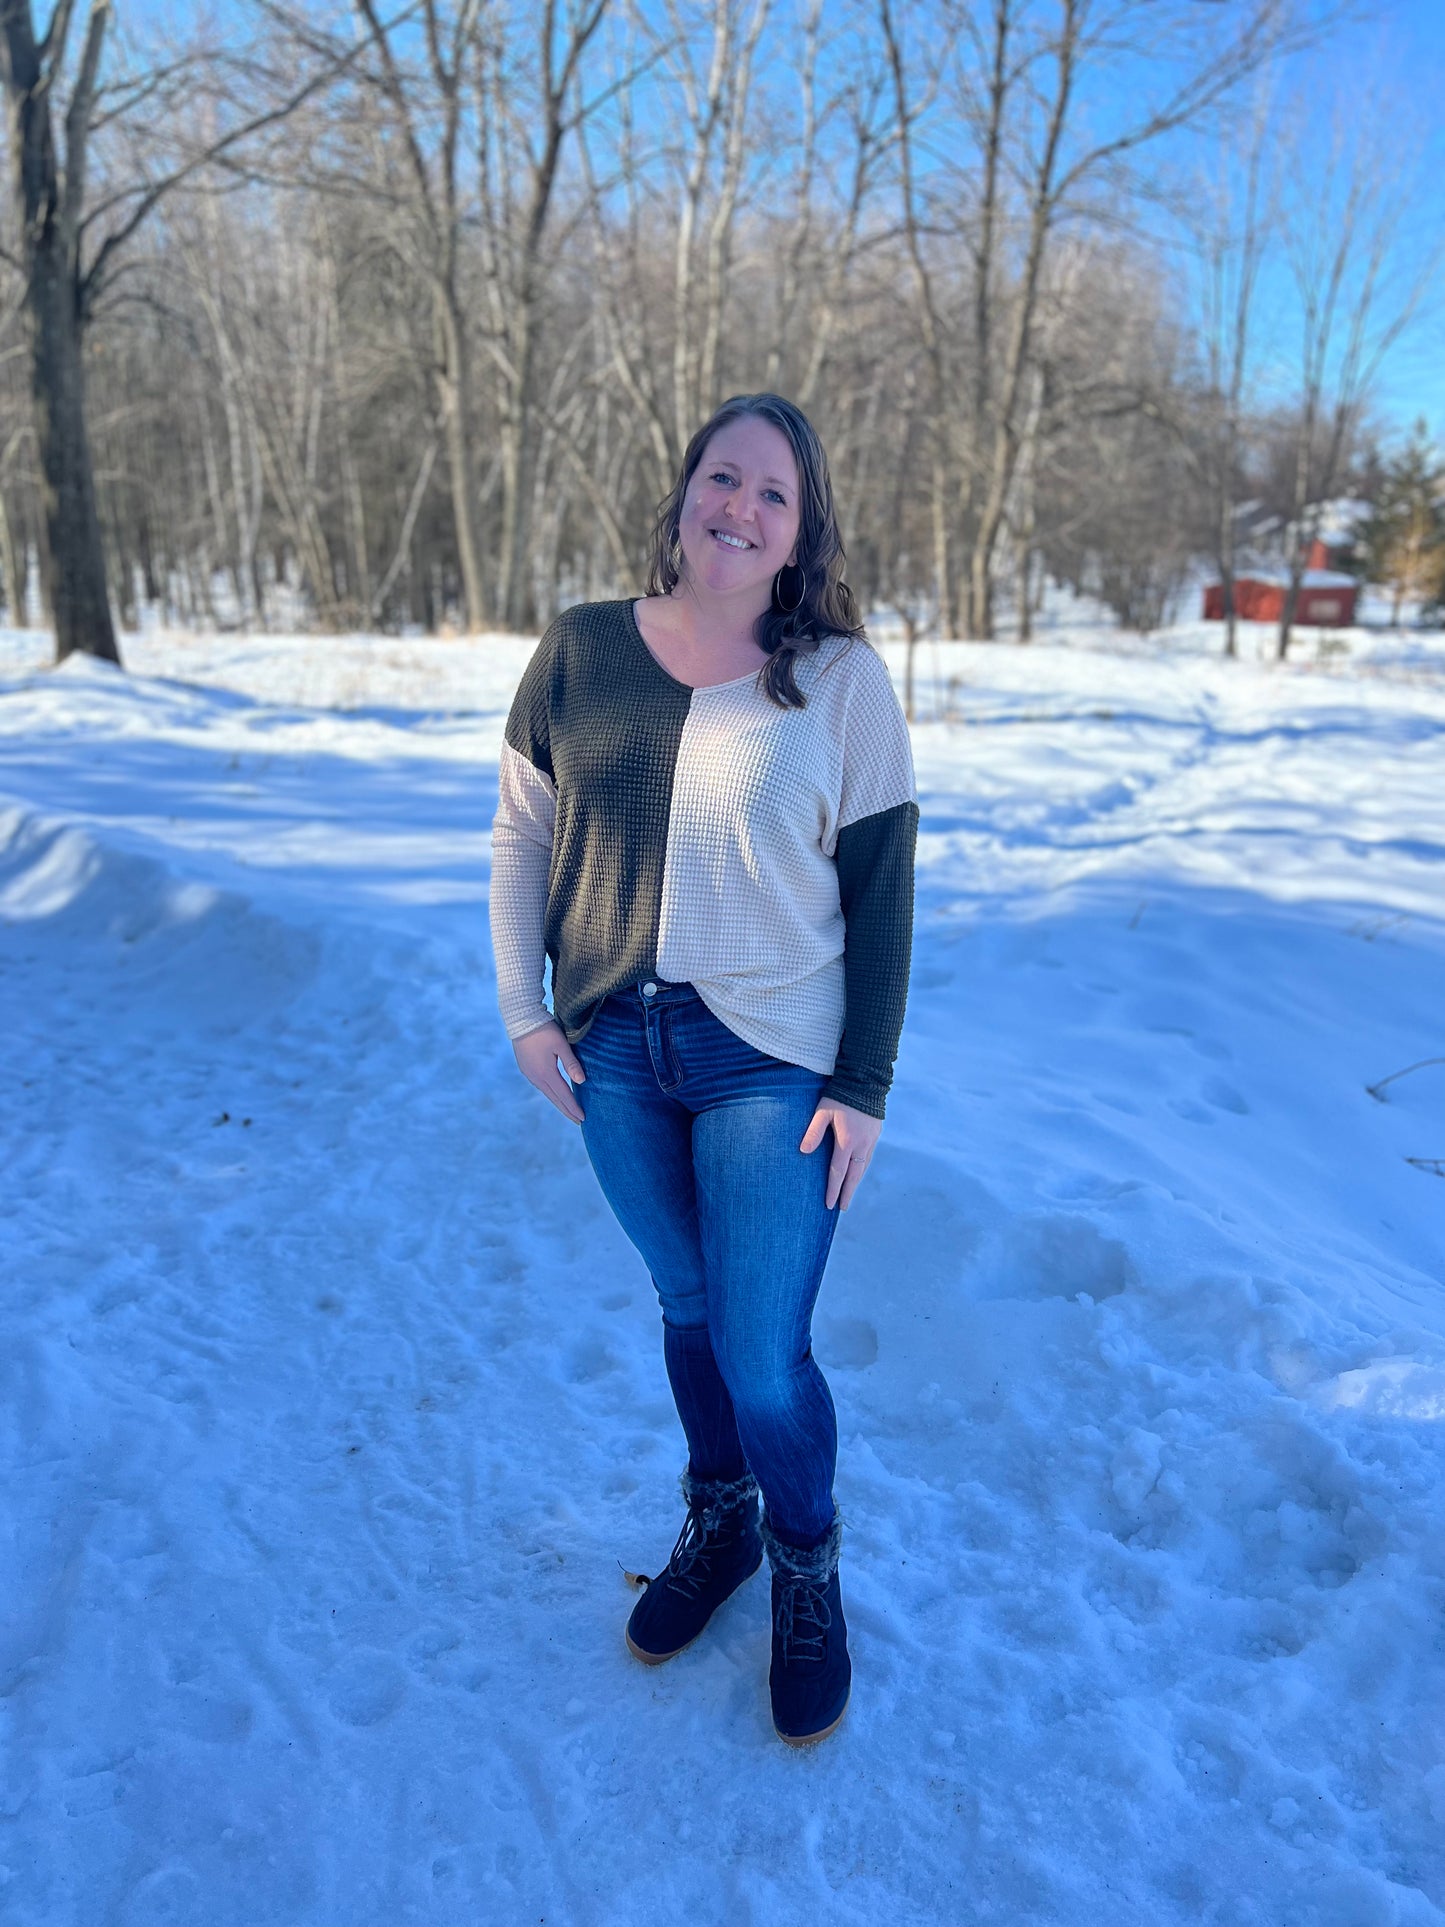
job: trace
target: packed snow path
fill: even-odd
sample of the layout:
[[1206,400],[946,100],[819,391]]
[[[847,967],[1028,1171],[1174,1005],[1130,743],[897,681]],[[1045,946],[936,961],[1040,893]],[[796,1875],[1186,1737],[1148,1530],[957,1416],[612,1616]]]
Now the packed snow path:
[[623,1563],[655,1571],[678,1528],[680,1451],[648,1279],[600,1200],[575,1131],[518,1080],[495,1018],[484,904],[497,749],[524,645],[265,641],[133,644],[130,678],[81,662],[41,672],[33,638],[0,642],[0,1492],[0,1917],[13,1927],[792,1926],[1422,1927],[1445,1919],[1445,1180],[1445,1065],[1365,1088],[1445,1047],[1445,682],[1137,658],[1059,647],[945,649],[915,734],[923,810],[913,1000],[880,1156],[839,1235],[816,1326],[837,1402],[855,1700],[839,1735],[807,1754],[780,1747],[767,1719],[767,1581],[747,1586],[693,1650],[652,1672],[625,1653]]

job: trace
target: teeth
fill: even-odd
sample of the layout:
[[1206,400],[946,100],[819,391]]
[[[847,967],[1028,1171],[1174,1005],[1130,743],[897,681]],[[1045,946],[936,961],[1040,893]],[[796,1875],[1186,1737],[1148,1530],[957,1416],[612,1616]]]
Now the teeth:
[[743,549],[750,549],[753,545],[745,540],[728,534],[722,531],[712,531],[716,539],[730,546]]

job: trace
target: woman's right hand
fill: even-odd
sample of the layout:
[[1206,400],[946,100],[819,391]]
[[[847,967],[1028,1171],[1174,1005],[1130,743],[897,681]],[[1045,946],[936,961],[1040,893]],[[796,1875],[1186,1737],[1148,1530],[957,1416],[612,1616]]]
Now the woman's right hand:
[[585,1072],[559,1024],[554,1021],[514,1040],[514,1052],[521,1072],[554,1106],[573,1122],[581,1124],[583,1113],[573,1093],[558,1067],[558,1059],[572,1082],[585,1082]]

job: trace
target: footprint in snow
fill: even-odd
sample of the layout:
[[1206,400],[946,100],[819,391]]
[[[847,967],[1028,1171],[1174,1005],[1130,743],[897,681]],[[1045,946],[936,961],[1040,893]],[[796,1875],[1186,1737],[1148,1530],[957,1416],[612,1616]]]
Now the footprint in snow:
[[877,1362],[879,1351],[878,1334],[873,1324],[864,1318],[834,1317],[823,1320],[815,1338],[814,1347],[821,1362],[826,1366],[838,1369],[862,1370]]
[[1201,1084],[1198,1097],[1171,1098],[1168,1105],[1179,1116],[1190,1122],[1212,1125],[1216,1120],[1215,1113],[1221,1111],[1238,1116],[1250,1116],[1250,1106],[1238,1089],[1221,1076],[1210,1076]]
[[1173,1098],[1168,1101],[1170,1109],[1185,1121],[1202,1125],[1213,1125],[1215,1121],[1214,1112],[1193,1098]]
[[403,1668],[390,1656],[377,1650],[362,1649],[342,1660],[331,1674],[326,1687],[328,1703],[334,1716],[344,1724],[360,1728],[376,1725],[396,1711],[407,1693],[407,1679]]
[[590,1339],[574,1347],[569,1363],[568,1376],[572,1383],[580,1385],[594,1383],[618,1370],[618,1360],[602,1340]]
[[126,1927],[191,1927],[204,1913],[200,1884],[195,1874],[187,1867],[171,1866],[153,1870],[142,1878],[123,1903],[120,1916]]
[[411,1672],[430,1684],[444,1685],[465,1656],[465,1635],[457,1625],[438,1624],[422,1628],[409,1642],[406,1651],[406,1661]]
[[1063,1213],[1017,1219],[1002,1229],[978,1263],[973,1296],[988,1299],[1075,1299],[1084,1292],[1094,1303],[1125,1291],[1133,1274],[1127,1250],[1121,1242],[1104,1236],[1089,1219]]
[[1207,1079],[1202,1086],[1202,1094],[1208,1103],[1236,1115],[1250,1115],[1250,1107],[1243,1095],[1223,1077],[1214,1076]]
[[251,1732],[254,1719],[252,1707],[244,1701],[190,1686],[174,1688],[164,1702],[163,1713],[168,1726],[193,1738],[219,1744],[234,1744],[245,1740]]
[[1215,1061],[1228,1061],[1233,1054],[1230,1048],[1219,1040],[1209,1036],[1192,1035],[1189,1040],[1189,1047],[1198,1054]]

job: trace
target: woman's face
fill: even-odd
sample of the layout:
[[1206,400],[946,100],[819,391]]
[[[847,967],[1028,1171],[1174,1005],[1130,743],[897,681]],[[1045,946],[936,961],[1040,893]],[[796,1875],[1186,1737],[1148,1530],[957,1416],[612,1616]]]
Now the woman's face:
[[772,579],[779,568],[793,563],[800,524],[800,495],[796,462],[788,439],[772,422],[749,414],[721,427],[710,439],[688,485],[678,526],[687,580],[697,590],[755,600],[763,608],[770,599]]

